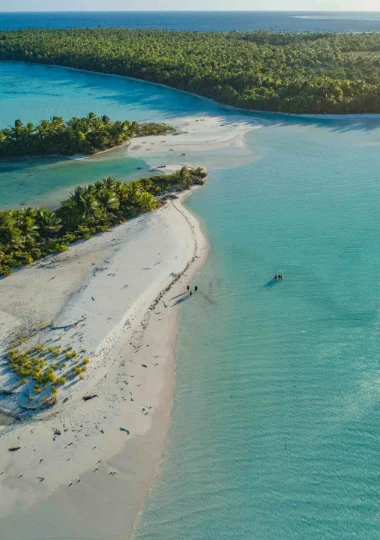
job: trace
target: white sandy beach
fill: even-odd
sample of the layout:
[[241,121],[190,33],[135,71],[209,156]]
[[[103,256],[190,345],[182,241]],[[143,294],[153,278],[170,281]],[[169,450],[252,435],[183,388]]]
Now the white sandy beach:
[[[19,329],[41,327],[51,324],[60,327],[80,321],[75,327],[62,330],[45,329],[30,340],[31,344],[61,337],[62,346],[72,345],[74,349],[85,348],[90,359],[86,379],[60,387],[58,405],[43,412],[22,413],[23,422],[3,427],[0,438],[0,540],[33,540],[50,538],[103,540],[130,537],[159,466],[169,422],[175,371],[174,355],[177,329],[178,304],[196,300],[196,294],[188,298],[186,288],[191,283],[207,257],[208,245],[198,222],[181,204],[183,197],[169,202],[159,211],[146,215],[73,247],[67,252],[23,269],[0,282],[0,347],[4,352],[11,335]],[[133,140],[129,153],[144,157],[145,138],[150,142],[146,152],[175,151],[225,147],[242,144],[244,133],[258,125],[254,123],[221,126],[222,119],[200,118],[182,122],[182,135],[142,138]],[[3,369],[0,374],[0,410],[18,413],[28,400],[21,394],[3,396],[1,390],[11,387],[12,380],[3,360]],[[163,172],[179,168],[173,164],[158,169]],[[85,402],[82,397],[93,393],[98,397]],[[15,452],[8,452],[14,446],[22,447]]]
[[[97,539],[127,537],[149,489],[162,451],[168,424],[174,376],[174,347],[176,335],[177,302],[206,257],[207,244],[197,222],[176,200],[158,211],[116,228],[42,264],[27,268],[0,282],[0,317],[2,344],[6,342],[10,331],[38,319],[60,325],[88,317],[82,325],[64,332],[63,342],[88,347],[93,352],[87,377],[69,389],[60,391],[58,405],[46,412],[37,414],[26,422],[5,428],[0,439],[0,497],[1,539],[82,538]],[[190,262],[190,267],[150,311],[153,300],[175,281],[175,277],[186,269]],[[96,392],[97,397],[85,403],[81,397]],[[7,451],[12,446],[22,446],[16,453]],[[55,333],[48,329],[42,339]],[[3,375],[2,387],[6,386],[7,375]],[[62,435],[53,435],[56,428]]]
[[188,152],[202,152],[221,149],[231,147],[240,148],[244,146],[244,135],[249,131],[263,126],[263,124],[256,119],[237,114],[229,116],[195,116],[178,119],[170,122],[179,130],[178,134],[173,135],[154,136],[140,137],[132,139],[128,151],[129,155],[146,159],[153,155],[171,153],[184,155]]

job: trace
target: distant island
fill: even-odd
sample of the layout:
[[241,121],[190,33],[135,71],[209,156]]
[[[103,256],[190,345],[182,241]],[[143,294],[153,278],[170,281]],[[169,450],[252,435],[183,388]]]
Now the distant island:
[[154,30],[133,30],[117,28],[59,30],[53,29],[36,29],[0,32],[0,60],[14,60],[45,64],[53,64],[86,70],[128,76],[159,83],[207,97],[228,105],[254,110],[320,114],[380,113],[380,33],[348,34],[320,33],[280,33],[260,31],[250,33],[228,32],[201,32]]
[[8,158],[32,155],[60,155],[71,156],[77,154],[83,154],[88,155],[107,150],[127,142],[133,136],[160,135],[176,132],[174,128],[165,124],[151,123],[140,124],[136,122],[122,121],[113,121],[106,115],[98,117],[93,113],[89,113],[86,117],[79,118],[75,117],[66,122],[60,117],[55,116],[50,120],[42,120],[36,125],[29,123],[25,125],[19,120],[15,121],[14,126],[0,130],[0,158]]
[[128,183],[116,181],[112,176],[85,187],[78,186],[67,200],[63,201],[59,209],[52,211],[42,208],[27,207],[21,210],[10,210],[0,211],[0,276],[8,276],[15,269],[49,255],[66,251],[70,243],[88,239],[95,234],[103,232],[143,213],[152,211],[160,207],[165,202],[165,196],[190,189],[193,185],[203,185],[206,173],[203,168],[194,169],[184,167],[171,174],[155,176]]

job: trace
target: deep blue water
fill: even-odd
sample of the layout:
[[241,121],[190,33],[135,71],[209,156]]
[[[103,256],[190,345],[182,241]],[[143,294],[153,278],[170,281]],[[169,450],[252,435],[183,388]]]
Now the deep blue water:
[[218,30],[227,31],[249,31],[261,29],[271,29],[277,31],[308,31],[359,32],[380,31],[380,12],[265,12],[261,11],[243,12],[126,12],[94,12],[0,13],[0,29],[41,28],[94,28],[98,26],[107,27],[150,28],[161,28],[176,30],[214,31]]

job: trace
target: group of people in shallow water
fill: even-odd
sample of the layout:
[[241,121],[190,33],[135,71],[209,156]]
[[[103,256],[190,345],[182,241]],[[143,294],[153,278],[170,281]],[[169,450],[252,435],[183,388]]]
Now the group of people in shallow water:
[[283,278],[282,274],[277,274],[274,276],[274,280],[282,280]]
[[[190,291],[190,286],[187,286],[187,290],[189,293],[189,295],[192,295],[193,294],[191,290]],[[195,286],[194,291],[195,292],[199,289],[197,288],[199,287]]]

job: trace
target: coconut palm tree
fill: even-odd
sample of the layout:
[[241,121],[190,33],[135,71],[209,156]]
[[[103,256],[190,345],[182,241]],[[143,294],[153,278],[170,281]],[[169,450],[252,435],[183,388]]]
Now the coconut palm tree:
[[108,214],[114,215],[113,212],[119,209],[120,205],[119,200],[114,191],[105,188],[97,194],[96,198],[99,208],[103,213]]
[[0,275],[9,275],[13,267],[28,264],[47,254],[63,251],[69,243],[82,238],[86,239],[96,232],[105,230],[116,223],[136,216],[144,212],[150,212],[159,206],[160,202],[155,196],[157,188],[160,194],[170,189],[180,191],[203,178],[204,172],[201,168],[198,172],[182,170],[167,176],[158,176],[130,183],[118,182],[112,177],[107,177],[101,182],[85,187],[77,187],[67,200],[62,202],[60,210],[54,211],[27,207],[22,210],[9,210],[0,212]]
[[[46,155],[57,153],[68,155],[76,153],[92,154],[98,151],[113,147],[123,143],[140,131],[140,127],[136,122],[120,121],[113,122],[106,116],[99,118],[93,113],[89,113],[86,117],[80,118],[74,117],[66,123],[61,117],[55,116],[49,121],[43,120],[36,126],[29,122],[25,127],[19,119],[15,121],[14,127],[0,130],[0,157],[6,157],[31,154]],[[164,125],[154,124],[146,124],[144,128],[144,134],[155,134],[160,127],[163,133],[168,128]]]
[[117,184],[116,180],[111,176],[107,176],[109,177],[104,178],[103,183],[104,186],[107,190],[114,191],[116,190]]
[[96,212],[98,208],[98,203],[96,199],[92,194],[87,191],[80,188],[76,188],[74,194],[70,197],[80,215],[82,219],[88,221],[96,217]]
[[55,236],[62,227],[61,221],[54,212],[48,210],[42,209],[37,209],[35,219],[36,221],[36,225],[41,236],[47,238]]

